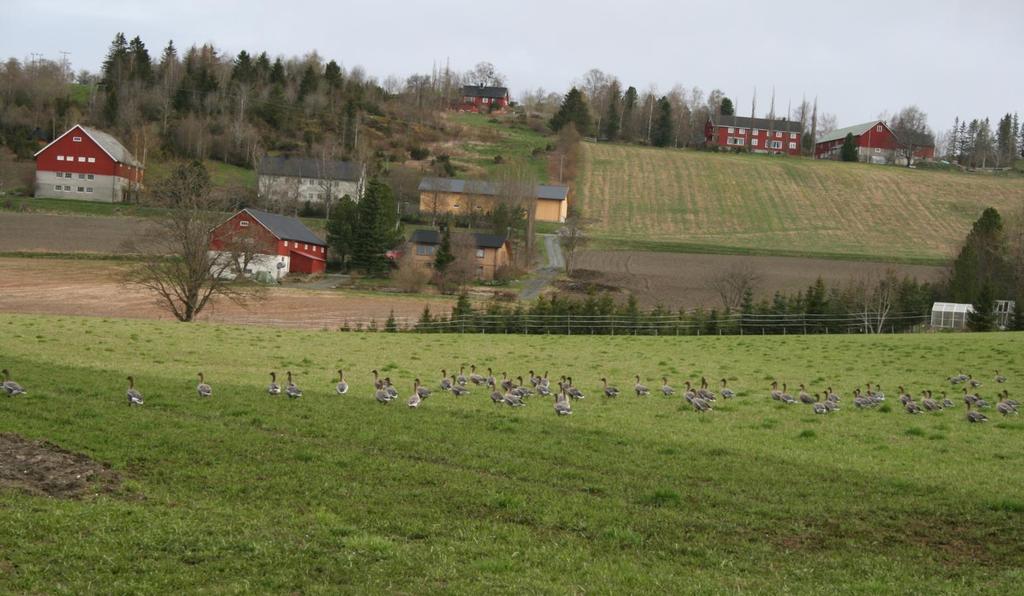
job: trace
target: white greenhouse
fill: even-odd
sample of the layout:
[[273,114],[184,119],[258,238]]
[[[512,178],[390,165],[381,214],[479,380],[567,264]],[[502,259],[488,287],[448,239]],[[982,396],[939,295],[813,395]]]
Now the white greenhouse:
[[954,329],[961,330],[966,328],[967,319],[969,314],[974,310],[972,304],[937,302],[933,304],[931,315],[931,327],[941,329]]

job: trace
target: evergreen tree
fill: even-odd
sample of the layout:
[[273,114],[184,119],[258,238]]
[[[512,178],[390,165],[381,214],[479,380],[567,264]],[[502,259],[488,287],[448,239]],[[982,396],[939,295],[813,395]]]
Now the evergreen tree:
[[300,102],[309,95],[317,91],[319,84],[319,75],[313,64],[308,64],[305,69],[298,88],[298,101]]
[[556,132],[569,123],[574,123],[577,130],[580,134],[585,136],[591,132],[592,126],[591,118],[588,106],[581,91],[574,86],[566,95],[558,111],[552,118],[549,123],[550,128]]
[[842,161],[849,162],[853,162],[858,161],[858,149],[852,133],[848,133],[845,138],[840,153],[840,157]]
[[604,136],[609,141],[614,141],[618,138],[621,126],[620,111],[622,108],[622,99],[620,86],[618,80],[612,80],[608,88],[608,107],[606,116],[603,123],[604,127]]
[[395,244],[396,236],[401,236],[401,230],[396,228],[397,215],[394,208],[395,202],[391,189],[383,182],[373,178],[368,184],[364,195],[358,203],[358,216],[352,243],[352,266],[373,275],[380,275],[388,270],[389,265],[385,252]]
[[994,329],[995,325],[994,300],[992,288],[989,283],[983,284],[973,305],[973,312],[968,314],[967,325],[969,330],[978,332],[985,331],[990,331]]
[[424,332],[424,331],[428,332],[432,330],[432,324],[434,320],[429,307],[426,303],[417,324],[417,331]]
[[231,81],[242,84],[247,84],[255,82],[257,77],[256,67],[247,51],[241,50],[237,56],[234,62],[232,70]]
[[257,57],[254,62],[254,66],[257,77],[261,83],[267,81],[270,75],[272,67],[267,54],[264,50]]
[[324,73],[324,80],[331,90],[337,90],[343,85],[343,79],[341,73],[341,69],[339,65],[335,60],[331,60],[326,65]]
[[465,292],[461,292],[458,297],[455,305],[451,313],[452,320],[459,319],[465,320],[473,316],[474,312],[470,302],[468,296]]
[[107,91],[109,93],[120,89],[121,85],[127,77],[129,69],[129,62],[128,43],[123,33],[119,32],[115,36],[102,66],[102,83]]
[[283,63],[279,56],[274,62],[270,71],[269,80],[271,84],[284,86],[287,82]]
[[634,125],[634,115],[638,99],[638,93],[635,87],[630,86],[624,94],[623,99],[621,126],[622,130],[622,139],[628,142],[636,139],[636,131]]
[[451,244],[450,229],[451,227],[450,222],[445,221],[441,226],[441,234],[440,243],[435,254],[434,265],[434,269],[438,272],[443,274],[447,269],[449,265],[455,261],[455,257],[452,251]]
[[331,217],[327,224],[327,240],[332,252],[340,261],[343,269],[347,268],[347,263],[353,252],[356,230],[358,226],[359,208],[349,195],[344,195],[332,210]]
[[147,86],[153,82],[154,76],[152,61],[147,49],[139,36],[136,36],[130,41],[128,51],[128,59],[131,78]]
[[735,111],[733,103],[728,97],[723,97],[720,106],[720,111],[721,115],[726,116],[730,116],[735,114]]
[[393,333],[397,331],[397,323],[393,309],[392,308],[385,323],[385,331]]
[[674,134],[674,122],[672,114],[672,107],[667,97],[663,96],[657,103],[657,115],[651,137],[652,144],[657,147],[665,147],[671,144]]
[[962,303],[975,303],[983,287],[987,286],[989,291],[1001,296],[1009,292],[1010,269],[1007,260],[1007,243],[1004,235],[1001,216],[996,209],[988,207],[973,225],[954,263],[950,284],[950,292],[954,301]]

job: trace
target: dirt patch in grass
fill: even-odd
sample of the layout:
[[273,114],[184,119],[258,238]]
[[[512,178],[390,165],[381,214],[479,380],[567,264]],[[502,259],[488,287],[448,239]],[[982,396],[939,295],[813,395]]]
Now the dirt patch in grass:
[[76,215],[62,215],[46,213],[15,213],[5,212],[0,214],[0,252],[78,252],[116,254],[124,252],[122,245],[125,241],[143,239],[151,223],[140,217],[111,217]]
[[122,477],[107,465],[93,460],[85,455],[71,452],[47,441],[32,441],[12,433],[0,433],[0,488],[14,488],[34,495],[70,499],[77,499],[102,493],[115,493],[120,486]]

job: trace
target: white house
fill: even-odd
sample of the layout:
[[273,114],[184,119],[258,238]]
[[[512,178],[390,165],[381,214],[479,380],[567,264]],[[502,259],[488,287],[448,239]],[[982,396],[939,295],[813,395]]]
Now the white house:
[[258,179],[258,193],[261,199],[276,201],[292,200],[314,204],[339,199],[346,195],[357,201],[363,196],[366,175],[365,166],[354,162],[300,157],[266,156],[261,159],[257,169]]

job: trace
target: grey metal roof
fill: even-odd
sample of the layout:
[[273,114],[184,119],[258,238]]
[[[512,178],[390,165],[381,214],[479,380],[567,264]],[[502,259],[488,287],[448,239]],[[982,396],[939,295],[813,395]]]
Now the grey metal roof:
[[257,174],[264,175],[349,181],[359,181],[364,173],[361,165],[354,162],[335,160],[323,160],[312,158],[280,156],[264,156],[260,161]]
[[134,156],[113,136],[100,130],[91,127],[79,126],[83,130],[109,154],[118,162],[139,167],[143,165],[136,160]]
[[716,126],[726,126],[765,129],[787,132],[792,132],[803,133],[800,122],[782,119],[754,118],[731,115],[720,115],[711,117],[712,123]]
[[[498,196],[502,193],[500,184],[485,181],[467,180],[448,178],[423,178],[418,188],[419,191],[432,191],[447,192],[459,194],[474,194],[492,196]],[[538,185],[536,192],[537,198],[548,200],[554,200],[563,201],[567,199],[569,188],[563,185]]]
[[866,132],[877,124],[885,124],[877,119],[872,121],[863,123],[834,130],[826,134],[820,136],[815,143],[822,143],[845,139],[848,134],[852,134],[856,137]]
[[[439,245],[441,236],[439,231],[430,229],[420,229],[413,232],[409,241],[415,244]],[[498,235],[478,233],[472,233],[477,248],[499,248],[505,243],[506,238]],[[458,235],[462,235],[466,233],[455,233]]]
[[267,212],[251,208],[243,209],[278,238],[284,240],[297,241],[326,247],[326,242],[318,237],[297,218]]
[[505,98],[508,94],[508,89],[505,87],[495,87],[472,85],[467,85],[462,87],[462,96],[482,97],[491,98]]

